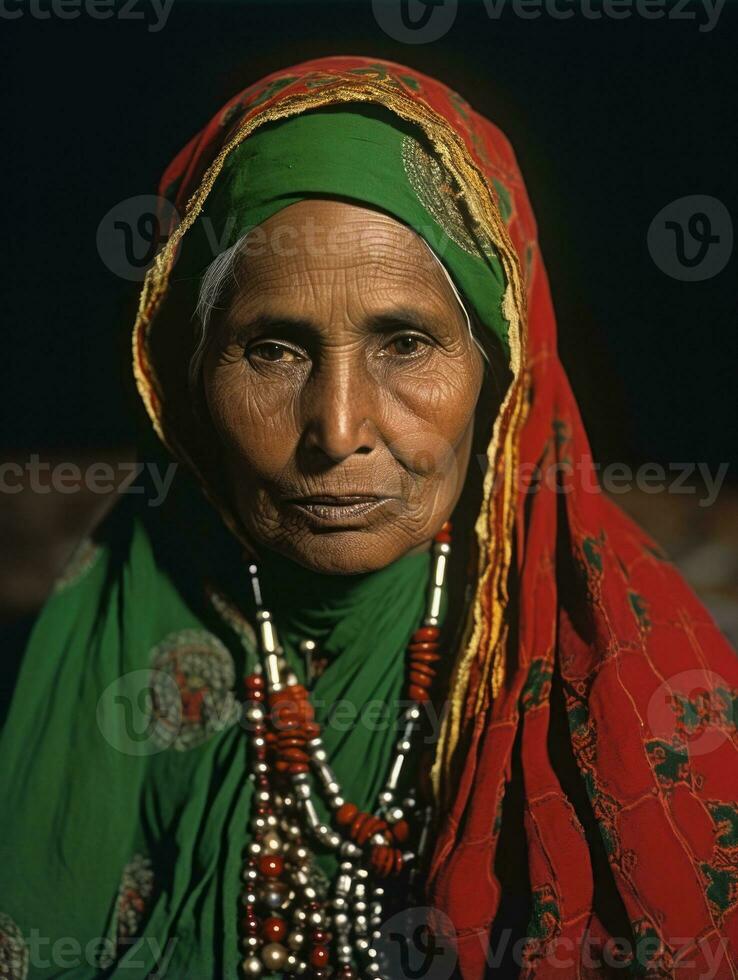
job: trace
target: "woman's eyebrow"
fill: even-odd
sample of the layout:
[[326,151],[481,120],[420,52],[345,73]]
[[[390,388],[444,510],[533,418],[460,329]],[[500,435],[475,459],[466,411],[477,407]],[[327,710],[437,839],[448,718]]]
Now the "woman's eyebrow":
[[379,331],[391,330],[403,327],[414,329],[423,329],[427,327],[426,320],[414,309],[410,307],[395,307],[384,312],[373,314],[366,319],[366,325],[370,330]]
[[309,318],[287,314],[278,315],[262,313],[250,318],[245,322],[235,324],[234,331],[238,339],[251,340],[258,336],[271,335],[277,335],[297,340],[314,337],[320,333],[319,326]]
[[403,306],[394,308],[381,313],[374,314],[367,318],[366,325],[369,330],[382,333],[402,329],[406,329],[432,333],[441,336],[446,335],[448,331],[440,318],[434,315],[426,315],[413,307]]

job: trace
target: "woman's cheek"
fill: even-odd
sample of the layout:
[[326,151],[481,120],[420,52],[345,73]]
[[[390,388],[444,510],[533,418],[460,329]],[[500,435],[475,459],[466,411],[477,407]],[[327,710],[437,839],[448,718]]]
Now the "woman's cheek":
[[408,501],[411,506],[425,510],[430,507],[439,510],[453,506],[460,494],[468,467],[475,410],[481,382],[479,367],[472,358],[445,358],[443,362],[438,359],[424,370],[402,379],[394,386],[393,403],[396,408],[394,422],[391,426],[394,435],[391,450],[414,478]]
[[453,446],[462,438],[474,415],[479,389],[475,376],[474,364],[463,365],[454,361],[437,362],[412,377],[401,378],[395,386],[395,399],[404,406],[405,413],[414,417],[420,430],[433,430],[441,440]]
[[244,370],[234,371],[229,368],[218,373],[214,378],[208,401],[214,425],[231,452],[237,455],[250,470],[266,474],[281,469],[294,451],[294,418],[291,395],[292,386],[266,383],[262,380],[256,382],[244,375]]

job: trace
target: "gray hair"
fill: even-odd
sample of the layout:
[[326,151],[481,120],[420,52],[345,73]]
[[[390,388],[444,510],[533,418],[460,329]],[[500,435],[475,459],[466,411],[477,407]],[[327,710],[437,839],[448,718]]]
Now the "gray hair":
[[207,268],[201,280],[193,317],[195,323],[196,339],[195,348],[189,363],[189,381],[191,390],[195,390],[198,384],[203,359],[208,346],[210,328],[214,312],[223,308],[221,304],[227,295],[232,285],[238,285],[237,271],[239,254],[248,236],[248,231],[238,241],[216,257]]

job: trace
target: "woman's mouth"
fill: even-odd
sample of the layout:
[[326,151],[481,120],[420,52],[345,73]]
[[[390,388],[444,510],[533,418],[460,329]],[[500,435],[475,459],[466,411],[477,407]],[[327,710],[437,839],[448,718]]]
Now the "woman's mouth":
[[318,526],[334,528],[360,526],[366,522],[366,518],[377,509],[395,498],[372,495],[357,494],[353,495],[316,495],[290,499],[286,503],[311,518],[311,522]]

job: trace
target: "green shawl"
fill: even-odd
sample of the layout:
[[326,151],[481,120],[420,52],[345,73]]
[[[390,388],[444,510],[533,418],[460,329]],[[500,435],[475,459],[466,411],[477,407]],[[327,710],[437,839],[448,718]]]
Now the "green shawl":
[[[237,930],[242,853],[248,842],[251,782],[240,679],[255,665],[255,649],[248,577],[231,539],[186,480],[178,478],[180,485],[162,508],[152,509],[132,496],[116,509],[93,540],[84,541],[33,629],[0,742],[0,797],[0,927],[30,966],[28,977],[90,978],[102,974],[134,980],[157,968],[176,978],[235,977],[240,959]],[[315,575],[274,554],[262,564],[262,581],[291,663],[303,678],[303,664],[295,646],[302,636],[317,639],[330,662],[310,691],[332,764],[349,798],[362,807],[372,806],[384,778],[401,704],[406,643],[422,618],[430,555],[425,553],[405,557],[378,572],[352,577]],[[191,554],[202,556],[192,574]],[[330,874],[333,858],[321,862]]]

